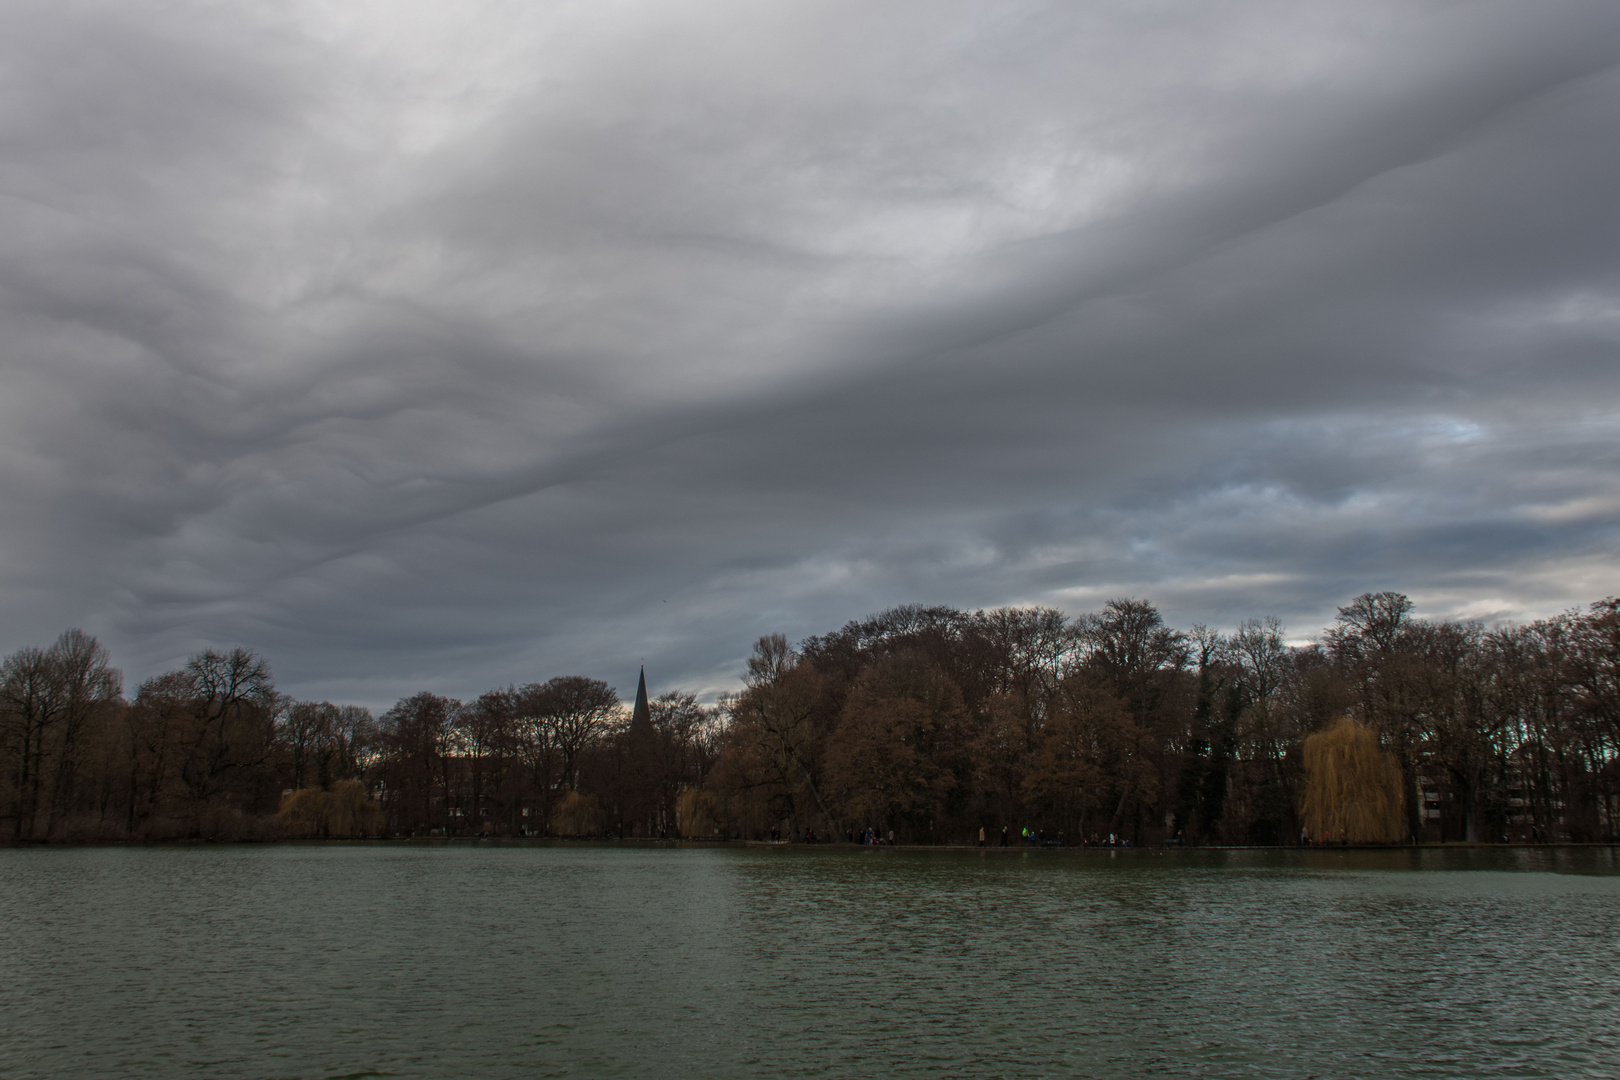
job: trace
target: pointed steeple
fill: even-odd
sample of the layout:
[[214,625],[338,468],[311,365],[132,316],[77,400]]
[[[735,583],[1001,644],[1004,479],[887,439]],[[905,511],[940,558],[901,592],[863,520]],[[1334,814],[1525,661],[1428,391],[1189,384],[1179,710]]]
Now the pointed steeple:
[[637,693],[631,720],[631,729],[651,727],[650,710],[646,686],[644,664],[641,669]]

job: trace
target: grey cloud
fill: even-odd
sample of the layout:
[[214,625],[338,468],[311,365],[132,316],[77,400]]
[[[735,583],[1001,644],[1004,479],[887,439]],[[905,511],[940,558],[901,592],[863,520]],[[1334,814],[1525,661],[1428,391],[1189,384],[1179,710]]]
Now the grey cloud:
[[0,583],[7,650],[78,623],[106,638],[133,675],[151,674],[203,643],[246,643],[268,653],[286,690],[380,704],[422,686],[456,694],[575,669],[621,681],[644,658],[660,684],[724,690],[758,633],[810,634],[894,602],[1051,603],[1078,611],[1124,591],[1153,597],[1182,625],[1274,613],[1308,636],[1358,591],[1401,587],[1435,616],[1529,618],[1615,591],[1620,250],[1620,17],[1610,5],[1116,5],[640,5],[625,10],[128,6],[13,6],[0,44],[0,379]]

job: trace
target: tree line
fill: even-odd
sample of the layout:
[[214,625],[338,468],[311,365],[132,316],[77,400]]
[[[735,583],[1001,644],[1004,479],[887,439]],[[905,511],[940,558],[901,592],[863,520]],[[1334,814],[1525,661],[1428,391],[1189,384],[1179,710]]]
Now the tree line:
[[573,674],[494,690],[465,702],[422,691],[377,717],[364,707],[295,700],[277,691],[265,660],[249,650],[205,651],[127,695],[103,645],[73,630],[47,648],[23,648],[0,663],[0,830],[13,841],[422,835],[856,838],[868,830],[907,843],[963,843],[1007,829],[1070,844],[1120,838],[1139,844],[1271,844],[1336,839],[1613,842],[1620,825],[1620,599],[1527,624],[1496,627],[1415,618],[1409,598],[1390,592],[1358,596],[1314,642],[1291,646],[1276,619],[1249,620],[1230,633],[1168,627],[1152,603],[1123,598],[1077,618],[1049,608],[898,607],[793,645],[777,634],[756,643],[742,688],[709,707],[678,691],[626,708],[606,681]]

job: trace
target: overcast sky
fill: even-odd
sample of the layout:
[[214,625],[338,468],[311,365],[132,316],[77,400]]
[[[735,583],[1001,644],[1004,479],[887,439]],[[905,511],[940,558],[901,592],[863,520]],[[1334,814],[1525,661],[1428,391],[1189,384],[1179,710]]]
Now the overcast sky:
[[631,691],[642,658],[653,689],[726,690],[760,633],[802,638],[897,603],[1049,604],[1077,614],[1123,594],[1153,599],[1176,626],[1279,615],[1296,639],[1314,636],[1356,593],[1399,588],[1429,616],[1526,620],[1620,592],[1620,5],[1597,3],[611,3],[10,3],[0,16],[0,642],[6,652],[78,625],[104,639],[132,685],[207,644],[262,650],[286,692],[383,706],[419,688],[468,697],[494,685],[582,672]]

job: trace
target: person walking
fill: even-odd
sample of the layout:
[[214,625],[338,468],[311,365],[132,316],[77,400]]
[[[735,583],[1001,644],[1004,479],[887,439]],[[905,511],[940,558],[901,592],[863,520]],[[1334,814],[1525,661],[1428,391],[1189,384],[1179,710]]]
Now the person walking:
[[1008,827],[1004,825],[1002,828],[1001,833],[1000,846],[1004,848],[1008,846]]
[[982,848],[986,845],[986,833],[985,829],[982,825],[978,833],[978,846]]

